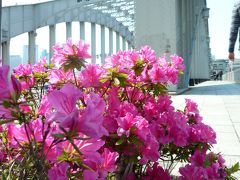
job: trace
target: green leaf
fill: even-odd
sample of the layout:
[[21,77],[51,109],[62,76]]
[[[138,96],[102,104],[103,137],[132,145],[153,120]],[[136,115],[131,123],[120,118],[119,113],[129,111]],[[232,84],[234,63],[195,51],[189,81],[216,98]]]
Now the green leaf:
[[63,134],[52,134],[53,137],[57,139],[61,139],[65,137],[65,135]]
[[144,61],[139,59],[140,60],[137,60],[133,68],[132,68],[137,76],[140,76],[144,69]]
[[228,169],[229,173],[232,174],[240,170],[239,163],[238,161],[237,163],[232,166],[232,167]]
[[206,158],[203,165],[205,167],[209,167],[211,164],[210,160],[207,158]]
[[236,163],[237,164],[233,165],[232,170],[232,172],[236,172],[240,170],[239,163],[240,162]]
[[129,137],[129,141],[134,144],[138,146],[139,146],[143,143],[135,136],[133,135]]
[[99,82],[103,83],[107,82],[109,79],[107,78],[103,78],[99,80],[101,81]]
[[68,159],[68,155],[64,150],[62,154],[62,155],[57,157],[57,160],[60,161],[67,161]]
[[122,137],[114,144],[118,146],[124,143],[125,142],[125,138],[123,137]]
[[179,76],[184,74],[184,71],[179,71]]
[[119,72],[118,77],[122,78],[127,79],[128,75],[124,73],[120,73]]
[[165,94],[167,91],[167,87],[164,85],[159,83],[157,84],[153,84],[153,92],[154,96],[159,96],[157,95]]
[[3,105],[6,109],[7,108],[11,107],[11,105],[9,101],[3,101]]
[[7,180],[7,176],[6,178],[5,174],[6,173],[2,174],[2,178],[0,179],[4,180]]

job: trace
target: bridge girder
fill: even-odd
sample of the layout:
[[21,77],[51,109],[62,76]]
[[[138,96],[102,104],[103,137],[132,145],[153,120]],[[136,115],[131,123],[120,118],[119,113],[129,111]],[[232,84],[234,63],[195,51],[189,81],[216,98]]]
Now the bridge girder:
[[[132,13],[132,9],[127,10],[127,7],[130,2],[133,6],[132,0],[93,0],[77,2],[77,0],[56,0],[54,1],[46,2],[37,4],[23,5],[17,6],[3,7],[3,11],[2,16],[3,16],[2,29],[3,35],[2,42],[6,41],[13,37],[23,33],[32,31],[42,27],[59,23],[64,22],[80,21],[96,23],[112,29],[117,32],[132,44],[134,39],[133,36],[133,31],[129,31],[133,29],[134,15],[130,13]],[[126,2],[126,9],[125,6],[115,6],[120,4]],[[112,13],[113,10],[116,13]]]

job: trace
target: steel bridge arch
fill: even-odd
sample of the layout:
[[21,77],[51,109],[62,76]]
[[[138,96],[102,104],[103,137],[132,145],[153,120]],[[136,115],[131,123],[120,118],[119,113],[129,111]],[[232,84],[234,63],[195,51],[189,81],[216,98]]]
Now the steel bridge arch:
[[33,31],[41,27],[53,25],[64,22],[68,22],[79,21],[95,23],[110,28],[119,33],[123,37],[132,45],[134,40],[133,32],[129,31],[128,27],[124,25],[109,14],[101,12],[100,10],[88,9],[85,8],[73,0],[66,1],[62,0],[57,0],[59,1],[54,1],[37,4],[3,7],[3,11],[2,16],[3,16],[2,27],[3,36],[2,41],[3,42],[7,41],[16,36],[28,32]]

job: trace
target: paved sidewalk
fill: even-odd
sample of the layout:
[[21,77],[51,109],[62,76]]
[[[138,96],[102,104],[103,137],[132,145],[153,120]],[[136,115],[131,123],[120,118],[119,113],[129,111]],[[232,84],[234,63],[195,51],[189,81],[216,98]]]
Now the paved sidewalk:
[[[191,99],[198,103],[200,113],[203,117],[203,122],[209,125],[216,131],[217,135],[217,143],[212,150],[215,152],[221,152],[229,166],[237,162],[240,162],[240,84],[231,82],[221,81],[207,81],[196,86],[192,87],[184,93],[180,95],[176,95],[172,96],[173,104],[177,109],[183,109],[185,102],[185,98]],[[238,179],[240,179],[240,173],[237,174]]]

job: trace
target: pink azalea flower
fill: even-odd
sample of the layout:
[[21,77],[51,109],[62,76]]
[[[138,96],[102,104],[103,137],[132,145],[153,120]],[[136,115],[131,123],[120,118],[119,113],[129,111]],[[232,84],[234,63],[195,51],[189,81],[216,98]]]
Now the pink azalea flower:
[[109,112],[105,117],[104,115],[103,125],[107,130],[109,133],[113,133],[117,131],[118,127],[118,126],[115,115],[114,115]]
[[188,132],[188,128],[187,121],[185,117],[182,113],[178,112],[170,113],[169,114],[169,119],[172,117],[171,121],[169,121],[169,136],[173,143],[177,145],[178,146],[186,146],[188,143],[187,139],[189,135]]
[[47,62],[47,58],[46,57],[42,57],[39,59],[39,63],[43,65],[47,65],[48,63]]
[[32,73],[32,65],[30,64],[20,64],[20,65],[15,68],[14,67],[13,74],[16,76],[30,76]]
[[43,115],[46,116],[47,114],[48,113],[49,113],[51,107],[48,100],[47,95],[44,95],[41,100],[40,105],[38,109],[38,113],[39,115]]
[[125,177],[124,176],[125,180],[136,180],[136,177],[134,173],[132,172],[130,173],[128,173]]
[[149,160],[153,162],[156,162],[160,156],[160,155],[158,151],[159,147],[159,143],[158,143],[153,135],[149,134],[148,134],[146,138],[145,137],[144,145],[140,147],[140,150],[142,155],[142,159],[140,161],[141,164],[146,164],[148,161]]
[[150,68],[152,69],[148,71],[148,74],[150,78],[153,83],[165,83],[167,80],[166,73],[165,73],[163,68],[159,66],[161,65],[158,64],[154,64],[152,68]]
[[[92,138],[93,139],[83,140],[74,140],[74,142],[78,148],[84,156],[92,156],[97,157],[96,153],[99,154],[97,151],[106,143],[104,141],[100,139],[96,139]],[[72,153],[76,153],[75,149],[74,148],[70,142],[66,141],[57,145],[60,152],[58,153],[62,153],[63,149],[65,152]],[[87,136],[82,135],[79,137],[86,138],[87,138]],[[100,161],[96,159],[97,163],[98,162]]]
[[188,159],[191,161],[192,165],[197,166],[203,166],[204,164],[204,163],[206,156],[206,150],[198,150],[198,149],[193,153],[195,154]]
[[159,148],[159,144],[154,136],[151,132],[149,128],[149,124],[147,120],[140,116],[138,116],[134,118],[134,125],[135,129],[133,132],[139,139],[144,144],[142,144],[139,146],[142,157],[142,158],[140,161],[140,163],[144,164],[149,160],[153,161],[154,162],[159,158],[159,154],[158,150]]
[[180,180],[184,180],[198,179],[204,180],[205,179],[225,179],[226,175],[226,173],[224,173],[224,165],[219,163],[218,158],[218,157],[221,159],[221,156],[218,155],[213,153],[206,154],[206,150],[196,150],[192,156],[191,155],[190,160],[191,164],[186,165],[185,167],[181,167],[179,171],[181,174]]
[[[36,119],[38,120],[31,121],[29,125],[30,127],[29,129],[27,126],[27,130],[30,138],[31,139],[35,138],[37,142],[38,142],[42,141],[43,137],[42,130],[42,123],[40,119]],[[24,125],[23,125],[19,127],[15,126],[16,127],[14,132],[13,133],[14,137],[20,142],[25,143],[23,142],[28,142],[28,139],[26,131]]]
[[[101,156],[98,151],[104,144],[105,143],[103,140],[99,139],[90,139],[88,140],[74,140],[74,142],[79,150],[83,155],[82,157],[83,161],[83,163],[87,165],[93,169],[95,171],[97,171],[97,166],[98,164],[102,164],[104,162],[102,157]],[[63,151],[64,151],[71,154],[77,154],[76,150],[74,148],[70,142],[66,141],[57,145],[56,150],[57,148],[57,154],[60,155],[61,155]],[[86,138],[86,136],[81,136],[82,138]]]
[[11,75],[11,80],[10,89],[11,93],[13,93],[15,95],[20,93],[22,89],[21,84],[15,77],[16,76]]
[[208,177],[206,171],[205,172],[204,168],[200,167],[196,167],[191,165],[186,165],[183,169],[182,166],[179,170],[179,171],[182,176],[178,178],[180,179],[178,180],[196,180],[194,179],[203,180],[208,179]]
[[69,167],[68,163],[64,162],[58,164],[56,164],[50,169],[48,171],[48,176],[49,180],[68,180],[67,173],[67,171]]
[[184,62],[183,58],[182,58],[179,56],[175,55],[171,55],[170,57],[172,66],[173,66],[177,69],[181,71],[185,70],[185,65],[184,67],[183,60]]
[[197,103],[194,102],[190,99],[185,99],[186,104],[185,111],[187,113],[199,113],[198,107]]
[[145,46],[143,47],[139,50],[140,58],[146,62],[147,63],[151,64],[155,64],[157,61],[156,55],[154,50],[152,50],[149,46]]
[[88,52],[89,48],[89,44],[84,43],[84,41],[80,40],[77,45],[77,54],[80,59],[84,59],[91,58],[91,56]]
[[135,134],[141,139],[144,141],[148,140],[147,139],[148,134],[152,134],[150,132],[149,126],[149,122],[146,119],[141,116],[137,116],[136,118],[135,116],[136,122],[135,126],[136,128],[135,132],[134,130],[134,134]]
[[123,117],[118,118],[117,121],[119,127],[117,131],[118,135],[121,136],[124,134],[125,135],[128,137],[130,135],[130,131],[133,126],[134,128],[134,124],[135,125],[137,121],[131,113],[125,113],[127,114]]
[[152,168],[148,167],[146,172],[147,172],[146,178],[145,176],[142,180],[161,180],[159,179],[166,180],[170,180],[172,179],[171,176],[170,176],[168,171],[163,169],[162,167],[157,164],[159,163],[154,163],[153,167]]
[[[103,164],[99,167],[101,167],[101,172],[102,170],[101,175],[102,173],[101,177],[106,177],[106,174],[108,172],[114,172],[116,169],[116,161],[118,157],[118,153],[114,152],[111,152],[109,149],[105,148],[104,149],[104,153],[103,151],[102,156],[104,160]],[[103,175],[104,173],[105,175]]]
[[105,108],[105,103],[103,99],[98,95],[93,93],[91,93],[85,98],[87,107],[84,109],[81,118],[81,126],[79,126],[80,131],[85,134],[93,138],[99,138],[103,136],[104,135],[108,135],[108,132],[102,124],[103,124],[103,115]]
[[40,73],[44,73],[46,71],[46,67],[45,69],[44,64],[40,63],[36,63],[38,64],[33,65],[32,70],[34,72]]
[[[118,153],[114,152],[111,152],[109,149],[105,148],[101,156],[101,161],[93,163],[93,162],[89,164],[90,167],[96,171],[94,171],[84,170],[83,176],[84,174],[84,179],[94,180],[97,179],[106,179],[107,175],[109,172],[113,172],[115,171],[117,167],[116,164],[116,160],[118,156]],[[94,178],[96,179],[93,179]]]
[[22,90],[27,90],[31,87],[34,86],[35,82],[35,80],[32,76],[31,78],[28,78],[24,80],[24,79],[20,81],[21,83]]
[[6,108],[1,105],[0,106],[0,119],[12,119],[13,118],[11,114],[11,110]]
[[216,143],[216,134],[214,130],[209,126],[202,123],[201,123],[194,125],[190,126],[189,131],[189,141],[192,142],[198,142],[214,144]]
[[175,85],[178,83],[179,70],[178,70],[173,67],[168,67],[167,70],[166,74],[168,81]]
[[118,128],[118,125],[116,119],[117,119],[119,115],[119,111],[121,103],[118,97],[118,88],[114,87],[116,88],[112,88],[108,93],[108,98],[107,109],[106,116],[104,116],[103,126],[104,124],[104,126],[108,131],[110,133],[116,132]]
[[90,65],[86,65],[85,69],[80,72],[79,77],[80,78],[78,78],[83,87],[99,87],[101,85],[100,80],[100,78],[104,71],[99,66],[92,64],[88,64]]
[[25,113],[29,113],[31,111],[31,107],[27,104],[26,99],[22,99],[20,104],[19,105],[20,111],[24,112]]
[[86,170],[84,170],[83,174],[84,180],[97,180],[98,178],[98,172],[94,171]]
[[79,119],[79,111],[76,106],[76,103],[79,98],[83,96],[82,92],[73,85],[71,84],[65,84],[64,87],[59,90],[52,91],[47,97],[50,105],[54,108],[55,108],[56,112],[53,113],[53,115],[52,119],[59,123],[62,128],[64,128],[77,129],[80,122]]
[[89,45],[80,40],[78,44],[74,45],[70,39],[68,40],[67,40],[66,44],[62,44],[64,45],[62,46],[58,44],[53,47],[54,55],[52,59],[52,62],[59,68],[65,63],[68,61],[75,61],[75,60],[79,61],[83,61],[83,60],[91,57],[89,53],[88,54]]
[[52,84],[57,84],[59,82],[67,82],[72,80],[73,78],[73,72],[71,71],[64,72],[62,69],[52,69],[54,70],[50,70],[48,78],[49,78],[49,82]]
[[137,116],[138,114],[138,110],[134,104],[133,106],[133,104],[126,101],[123,101],[120,105],[119,112],[119,116],[122,117],[126,116],[127,113],[129,113],[133,115],[133,116]]
[[1,67],[0,68],[0,100],[5,99],[10,97],[10,91],[8,79],[9,66],[5,65]]
[[135,60],[136,62],[139,57],[139,55],[134,51],[125,51],[127,52],[122,51],[118,51],[117,53],[110,56],[106,58],[106,64],[104,66],[105,68],[109,68],[116,67],[116,66],[120,68],[120,72],[121,71],[128,69],[129,69],[134,66]]

